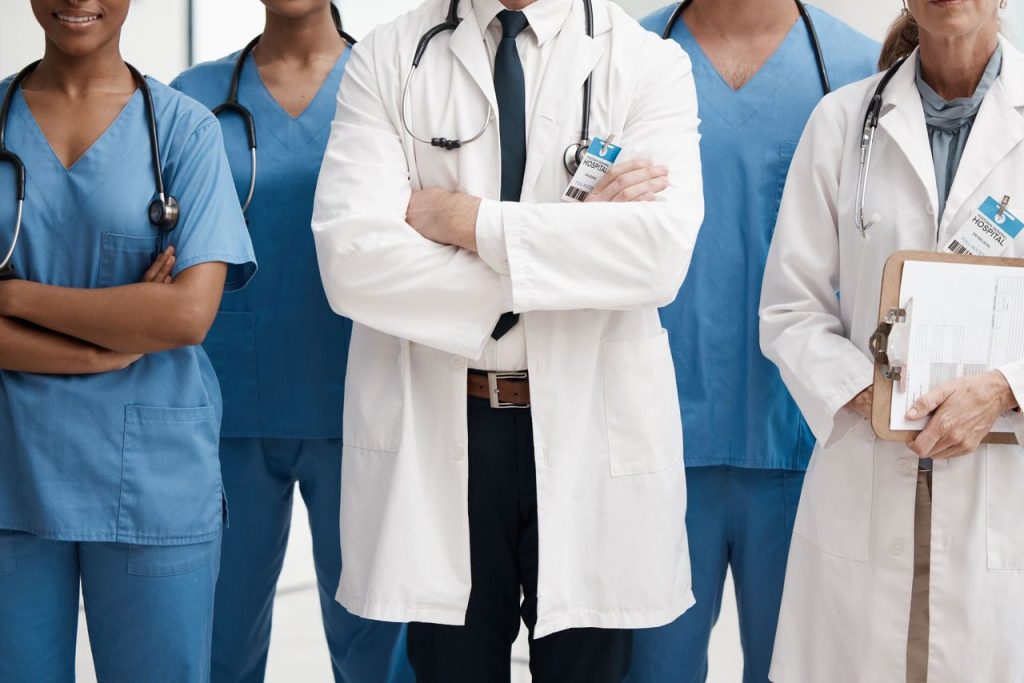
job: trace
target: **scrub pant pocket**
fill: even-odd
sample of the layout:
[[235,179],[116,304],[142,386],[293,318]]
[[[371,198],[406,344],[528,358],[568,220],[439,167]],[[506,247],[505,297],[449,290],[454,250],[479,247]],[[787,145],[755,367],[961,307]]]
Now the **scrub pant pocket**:
[[83,588],[90,641],[98,680],[104,683],[208,683],[214,594],[219,564],[220,538],[190,546],[133,546],[117,543],[52,541],[26,533],[0,530],[0,563],[12,569],[0,578],[0,683],[74,683],[76,642],[79,613],[79,583]]
[[98,680],[108,683],[136,683],[140,681],[159,681],[163,683],[208,683],[210,672],[214,594],[218,574],[221,538],[203,543],[177,546],[143,546],[122,544],[80,543],[81,578],[90,639]]

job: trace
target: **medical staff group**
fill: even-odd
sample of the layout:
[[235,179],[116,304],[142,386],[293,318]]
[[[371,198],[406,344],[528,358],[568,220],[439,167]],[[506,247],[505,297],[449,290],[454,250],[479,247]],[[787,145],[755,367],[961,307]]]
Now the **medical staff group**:
[[[533,680],[544,683],[672,683],[704,680],[727,570],[737,593],[745,682],[1015,681],[1024,677],[1024,454],[1020,446],[980,444],[998,417],[1008,415],[1024,442],[1024,359],[933,388],[911,410],[930,420],[910,446],[877,440],[870,427],[873,332],[885,259],[899,249],[940,251],[991,197],[1013,210],[1024,200],[1024,56],[1000,35],[1002,0],[891,0],[894,22],[883,46],[800,0],[685,0],[635,22],[610,0],[431,0],[355,42],[329,0],[265,0],[266,28],[244,50],[187,70],[166,87],[123,62],[118,43],[131,0],[27,0],[46,36],[44,55],[0,86],[0,683],[73,682],[80,590],[99,682],[257,682],[265,678],[274,596],[288,539],[296,483],[308,509],[322,618],[336,682],[499,683],[510,680],[511,645],[526,623]],[[562,197],[592,141],[591,154],[622,151],[597,186]],[[1020,238],[1001,255],[1024,257]]]

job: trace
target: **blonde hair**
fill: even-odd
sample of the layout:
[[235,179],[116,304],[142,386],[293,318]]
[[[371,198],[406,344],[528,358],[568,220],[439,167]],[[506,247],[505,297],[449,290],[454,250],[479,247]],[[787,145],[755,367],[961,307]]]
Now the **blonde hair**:
[[885,71],[892,67],[900,60],[909,56],[919,45],[919,27],[917,22],[909,12],[903,11],[891,25],[882,46],[878,64],[880,70]]

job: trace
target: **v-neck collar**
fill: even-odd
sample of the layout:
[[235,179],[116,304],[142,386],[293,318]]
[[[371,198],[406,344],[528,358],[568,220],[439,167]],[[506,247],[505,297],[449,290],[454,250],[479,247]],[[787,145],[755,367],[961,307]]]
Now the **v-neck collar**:
[[698,42],[685,21],[678,21],[676,32],[691,59],[695,72],[704,74],[698,92],[700,99],[712,107],[721,119],[734,128],[740,128],[768,102],[772,100],[775,94],[793,75],[793,70],[784,68],[791,61],[798,40],[805,37],[806,29],[799,17],[781,42],[749,80],[738,89],[734,89],[719,72]]
[[[298,116],[293,116],[284,109],[267,87],[260,74],[253,55],[249,55],[242,72],[240,91],[255,100],[249,106],[257,119],[267,118],[270,125],[261,126],[259,133],[268,132],[289,150],[298,151],[306,146],[330,122],[333,105],[342,72],[351,54],[351,46],[347,45],[320,86],[315,96]],[[245,106],[244,98],[240,98]]]
[[24,119],[32,132],[49,152],[50,157],[55,165],[66,174],[90,173],[95,171],[100,157],[107,157],[102,151],[111,145],[110,141],[124,125],[122,122],[132,116],[141,103],[141,90],[137,88],[119,112],[103,131],[77,159],[69,166],[65,166],[40,125],[24,96],[23,90],[19,87],[17,95]]

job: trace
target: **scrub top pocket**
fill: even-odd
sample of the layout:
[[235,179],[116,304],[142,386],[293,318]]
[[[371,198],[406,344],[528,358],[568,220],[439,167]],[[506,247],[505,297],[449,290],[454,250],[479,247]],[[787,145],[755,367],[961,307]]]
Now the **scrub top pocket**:
[[174,408],[127,405],[126,410],[122,462],[122,484],[117,533],[119,542],[178,544],[205,540],[220,532],[223,522],[222,489],[218,456],[219,434],[216,408],[211,405],[194,408]]
[[101,237],[101,246],[100,263],[97,287],[102,288],[131,284],[139,282],[153,261],[157,246],[157,235],[154,227],[153,234],[145,237],[130,236],[113,233],[103,233]]

